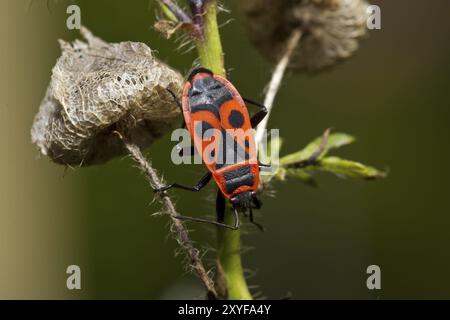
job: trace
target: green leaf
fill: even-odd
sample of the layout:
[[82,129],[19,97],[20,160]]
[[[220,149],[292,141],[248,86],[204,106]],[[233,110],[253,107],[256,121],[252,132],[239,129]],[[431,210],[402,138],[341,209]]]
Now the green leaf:
[[343,133],[336,133],[330,134],[328,129],[322,136],[317,138],[306,146],[303,150],[297,152],[286,156],[280,159],[280,166],[274,176],[279,180],[285,180],[286,176],[298,179],[311,186],[316,186],[316,182],[313,178],[313,173],[317,171],[329,172],[341,177],[368,179],[384,178],[387,174],[373,167],[365,165],[361,163],[335,157],[326,157],[330,150],[339,148],[352,143],[356,140],[353,136]]
[[[317,138],[306,146],[303,150],[294,153],[286,156],[280,159],[280,166],[286,166],[304,161],[308,159],[316,152],[320,149],[324,137],[322,136]],[[356,139],[352,136],[344,133],[333,133],[328,136],[327,142],[318,158],[319,159],[323,158],[330,150],[339,148],[346,145],[353,143]]]
[[362,164],[358,162],[348,160],[335,157],[326,157],[319,160],[318,164],[310,169],[316,169],[333,173],[339,176],[344,177],[370,179],[383,178],[387,175],[385,173],[373,167]]
[[285,174],[290,177],[296,178],[300,180],[306,184],[312,187],[317,187],[317,184],[310,173],[302,169],[286,169],[286,170]]

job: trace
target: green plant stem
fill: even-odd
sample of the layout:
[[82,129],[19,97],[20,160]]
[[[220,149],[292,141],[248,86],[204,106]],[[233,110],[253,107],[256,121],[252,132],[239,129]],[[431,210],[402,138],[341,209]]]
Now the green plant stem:
[[205,6],[203,33],[203,39],[196,39],[196,45],[201,64],[215,73],[224,77],[226,77],[224,66],[223,52],[217,19],[217,5],[216,0],[209,0]]
[[[218,228],[218,234],[217,238],[218,242],[217,270],[222,273],[220,277],[224,280],[228,299],[235,300],[248,300],[252,299],[244,275],[241,258],[240,235],[240,230],[231,230],[223,228]],[[221,40],[217,20],[217,4],[216,0],[208,0],[205,5],[203,38],[195,40],[201,64],[215,73],[225,77],[224,61]],[[225,216],[225,223],[232,225],[234,224],[234,217],[229,212]]]
[[[227,292],[227,298],[231,300],[251,300],[252,298],[250,293],[244,276],[241,258],[240,237],[240,230],[233,230],[222,228],[218,228],[218,252],[217,263],[221,265],[217,269],[222,271],[222,275],[225,281]],[[234,225],[234,216],[228,212],[225,216],[225,224]]]

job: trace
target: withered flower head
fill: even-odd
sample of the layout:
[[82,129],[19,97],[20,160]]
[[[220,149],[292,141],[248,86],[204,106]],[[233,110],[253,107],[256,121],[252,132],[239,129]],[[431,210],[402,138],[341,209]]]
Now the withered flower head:
[[61,41],[62,54],[53,69],[51,81],[34,122],[31,132],[32,140],[38,147],[41,153],[58,163],[69,165],[86,165],[102,163],[115,156],[126,154],[121,142],[114,131],[118,125],[126,127],[128,133],[140,147],[145,148],[172,128],[179,117],[180,111],[168,89],[178,95],[182,92],[183,76],[155,58],[147,45],[135,42],[108,43],[92,35],[87,29],[83,28],[81,32],[87,43],[78,40],[71,44]]
[[276,62],[283,53],[287,40],[294,30],[299,29],[302,33],[302,39],[291,61],[290,68],[301,69],[309,71],[317,71],[323,68],[331,66],[342,60],[351,56],[353,52],[357,50],[359,38],[366,34],[366,25],[367,15],[366,10],[368,3],[362,0],[241,0],[240,3],[244,17],[244,21],[250,38],[254,45],[272,62]]

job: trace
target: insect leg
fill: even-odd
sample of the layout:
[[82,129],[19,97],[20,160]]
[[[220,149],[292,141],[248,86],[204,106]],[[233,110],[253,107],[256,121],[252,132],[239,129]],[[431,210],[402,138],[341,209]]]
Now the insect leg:
[[268,110],[260,110],[260,111],[253,115],[251,119],[250,118],[252,128],[256,128],[259,123],[264,119],[268,112],[266,111]]
[[260,209],[262,206],[262,202],[258,196],[258,195],[255,194],[252,199],[254,206],[253,208],[258,209]]
[[223,222],[225,217],[226,203],[225,198],[223,194],[219,188],[218,190],[216,200],[216,211],[217,221],[219,222]]
[[234,228],[235,229],[239,229],[240,224],[239,221],[239,216],[237,208],[234,208],[235,223]]
[[243,98],[244,102],[254,105],[260,108],[261,110],[257,112],[257,113],[253,115],[250,121],[251,121],[252,128],[254,128],[264,119],[268,112],[266,107],[263,105],[257,102],[253,101],[249,99]]
[[[175,102],[178,106],[179,107],[181,112],[183,112],[182,107],[182,105],[177,97],[174,92],[169,89],[166,89],[172,96],[173,97]],[[177,146],[179,156],[182,157],[184,156],[184,149]],[[190,148],[190,156],[193,156],[195,153],[195,148],[196,147],[192,146]],[[183,118],[181,126],[180,125],[181,129],[186,129],[186,123],[184,119],[185,118]]]
[[273,168],[271,164],[265,164],[258,162],[258,165],[260,172],[272,172]]
[[[179,108],[181,112],[183,112],[182,105],[179,99],[176,95],[172,90],[166,88],[166,89],[170,94],[173,98],[175,102]],[[181,126],[182,129],[186,128],[186,124],[183,118]]]
[[167,88],[166,89],[174,99],[175,102],[180,109],[181,112],[182,110],[182,105],[179,99],[173,91]]
[[[216,204],[216,209],[217,221],[220,223],[224,222],[225,217],[226,205],[225,197],[224,196],[220,189],[219,189],[217,193]],[[234,226],[227,226],[230,228],[235,230],[239,229],[239,216],[237,208],[234,208],[235,222]]]
[[239,223],[235,223],[235,225],[233,226],[218,222],[213,220],[207,219],[198,218],[185,216],[180,215],[176,215],[175,218],[182,220],[197,222],[204,223],[212,224],[217,226],[226,228],[230,229],[235,230],[239,229]]
[[175,218],[182,220],[198,222],[203,223],[207,223],[215,225],[221,227],[223,227],[235,230],[238,229],[238,226],[231,226],[223,223],[225,211],[225,199],[221,191],[219,190],[218,190],[216,203],[217,219],[218,221],[207,219],[198,218],[179,215],[175,216]]
[[264,168],[270,168],[273,167],[269,164],[264,164],[258,161],[258,165],[260,170]]
[[260,224],[254,221],[254,218],[252,208],[250,208],[249,211],[249,219],[251,223],[258,227],[261,231],[265,231],[264,227]]
[[260,109],[264,110],[268,111],[267,110],[266,106],[265,106],[262,104],[254,101],[250,99],[244,98],[243,97],[244,102],[248,103],[260,108]]
[[163,192],[172,188],[177,188],[195,192],[199,191],[209,183],[212,177],[212,176],[211,172],[208,172],[201,178],[195,186],[191,187],[176,183],[161,187],[162,188],[154,189],[155,194],[156,192],[160,193]]

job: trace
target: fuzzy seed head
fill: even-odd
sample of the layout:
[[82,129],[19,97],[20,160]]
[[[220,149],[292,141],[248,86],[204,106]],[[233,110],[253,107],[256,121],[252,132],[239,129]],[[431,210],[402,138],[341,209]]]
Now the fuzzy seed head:
[[282,55],[285,49],[287,40],[294,30],[299,29],[302,33],[301,41],[291,60],[290,68],[314,72],[334,65],[338,62],[350,57],[357,49],[359,39],[366,34],[366,27],[367,15],[366,10],[368,3],[362,0],[241,0],[240,3],[246,27],[251,41],[271,62],[276,62]]

